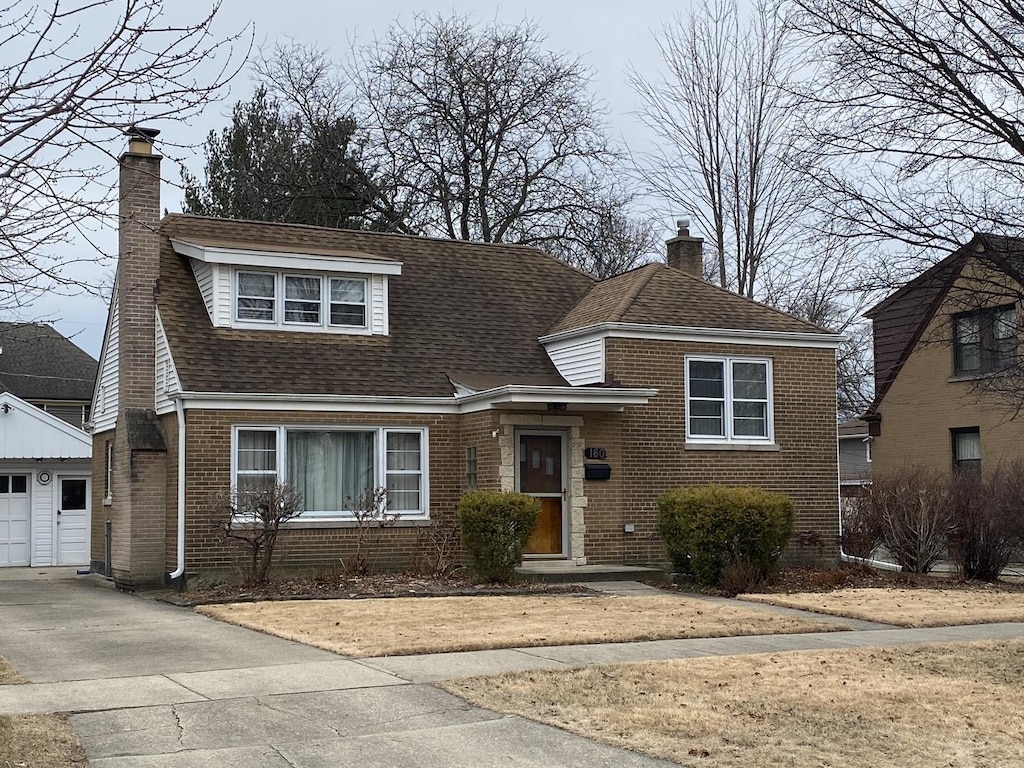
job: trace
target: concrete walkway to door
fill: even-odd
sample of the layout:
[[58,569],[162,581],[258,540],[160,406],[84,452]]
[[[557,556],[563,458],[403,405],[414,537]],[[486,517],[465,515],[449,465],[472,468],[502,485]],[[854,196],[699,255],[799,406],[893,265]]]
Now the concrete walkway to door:
[[669,764],[593,742],[541,724],[480,709],[431,685],[413,683],[399,675],[368,664],[212,620],[183,609],[116,592],[99,578],[47,578],[26,570],[27,580],[0,579],[0,652],[31,684],[0,687],[0,713],[77,712],[69,720],[81,739],[92,768],[310,768],[410,766],[449,768],[588,766],[595,768],[652,768]]

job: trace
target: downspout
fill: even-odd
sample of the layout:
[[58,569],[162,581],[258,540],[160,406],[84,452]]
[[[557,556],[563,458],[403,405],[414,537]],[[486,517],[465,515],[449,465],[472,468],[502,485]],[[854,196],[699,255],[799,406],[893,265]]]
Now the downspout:
[[172,582],[183,577],[185,570],[185,476],[186,442],[186,425],[182,398],[179,394],[174,399],[178,422],[178,440],[177,444],[178,452],[177,475],[177,567],[168,577]]

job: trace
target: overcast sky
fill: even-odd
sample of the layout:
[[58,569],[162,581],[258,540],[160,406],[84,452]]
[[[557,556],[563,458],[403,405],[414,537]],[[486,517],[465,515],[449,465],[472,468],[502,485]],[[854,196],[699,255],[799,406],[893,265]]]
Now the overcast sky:
[[[319,0],[224,0],[214,31],[227,34],[252,23],[257,45],[273,45],[276,39],[289,37],[300,43],[316,45],[343,59],[352,39],[363,43],[384,32],[395,18],[407,20],[415,13],[470,14],[475,20],[513,23],[531,18],[548,34],[548,48],[580,56],[594,71],[594,91],[607,103],[609,126],[614,137],[635,151],[644,149],[650,137],[630,113],[636,108],[636,98],[625,81],[630,65],[652,79],[661,67],[653,33],[690,7],[665,0],[592,0],[585,2],[536,1],[490,5],[461,1],[436,2],[399,0],[371,3],[348,3]],[[107,306],[100,298],[84,295],[38,302],[31,315],[55,320],[56,327],[95,357],[99,357]],[[192,172],[202,176],[201,142],[209,130],[224,127],[233,102],[249,97],[252,88],[245,72],[233,84],[225,101],[209,106],[202,119],[186,125],[165,122],[154,126],[162,129],[162,139],[195,146],[183,155]],[[168,14],[196,18],[208,4],[199,0],[167,0]],[[164,183],[162,206],[172,212],[181,210],[182,195],[179,189]],[[179,181],[176,165],[165,162],[163,172],[169,182]],[[99,237],[115,253],[117,236],[111,229]],[[661,212],[668,237],[674,212],[667,210]],[[106,270],[108,281],[113,273],[113,266]]]

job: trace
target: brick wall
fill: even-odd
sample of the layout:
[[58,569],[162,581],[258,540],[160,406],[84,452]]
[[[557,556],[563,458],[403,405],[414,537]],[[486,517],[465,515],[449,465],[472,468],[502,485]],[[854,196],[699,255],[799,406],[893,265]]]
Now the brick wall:
[[[297,425],[424,426],[428,428],[430,510],[432,518],[453,514],[463,490],[465,461],[459,417],[397,414],[343,414],[296,412],[284,413],[189,410],[186,414],[187,433],[186,540],[186,569],[189,576],[199,572],[238,572],[237,551],[224,541],[217,528],[217,518],[209,499],[230,486],[231,434],[233,425]],[[342,560],[353,555],[356,533],[351,523],[317,523],[290,527],[280,537],[277,561],[284,571],[338,571]],[[372,533],[368,546],[376,566],[382,569],[407,568],[414,562],[420,551],[426,523],[399,520],[397,525]],[[176,499],[176,489],[168,479],[168,497]],[[169,558],[173,556],[173,548],[168,546]],[[173,506],[168,503],[168,519]],[[175,459],[168,450],[169,461]]]
[[[656,529],[656,498],[665,490],[682,485],[708,483],[749,484],[788,494],[797,507],[796,535],[785,556],[788,562],[817,561],[834,562],[838,552],[838,503],[837,440],[834,351],[826,349],[723,345],[623,339],[606,340],[606,370],[625,386],[654,387],[660,392],[647,406],[629,408],[622,414],[622,520],[634,522],[637,531],[624,541],[623,560],[630,562],[663,562],[664,558]],[[773,360],[775,451],[713,450],[706,447],[686,447],[685,435],[684,354],[698,354],[769,357]]]
[[[982,471],[1005,459],[1024,458],[1024,430],[1005,399],[984,392],[985,378],[952,380],[954,373],[951,315],[971,308],[978,299],[958,296],[956,291],[971,287],[970,280],[961,278],[926,328],[917,344],[883,398],[877,411],[882,415],[881,434],[872,443],[872,473],[896,471],[905,464],[916,464],[945,471],[951,469],[953,459],[951,429],[979,427]],[[993,297],[991,306],[1005,304],[1007,300]]]

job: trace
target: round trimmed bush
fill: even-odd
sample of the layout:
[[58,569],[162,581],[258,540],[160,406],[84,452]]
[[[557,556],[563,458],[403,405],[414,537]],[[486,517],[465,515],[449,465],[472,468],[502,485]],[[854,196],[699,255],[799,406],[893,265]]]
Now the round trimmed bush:
[[513,578],[516,566],[521,563],[523,552],[541,511],[540,500],[526,494],[488,490],[475,490],[467,493],[460,500],[458,510],[463,546],[468,560],[467,567],[472,577],[485,582],[507,582]]
[[726,567],[735,564],[750,565],[763,579],[771,573],[793,531],[795,508],[789,497],[784,494],[747,486],[729,487],[717,485],[683,487],[667,491],[658,499],[658,529],[676,571],[706,585],[718,584]]

